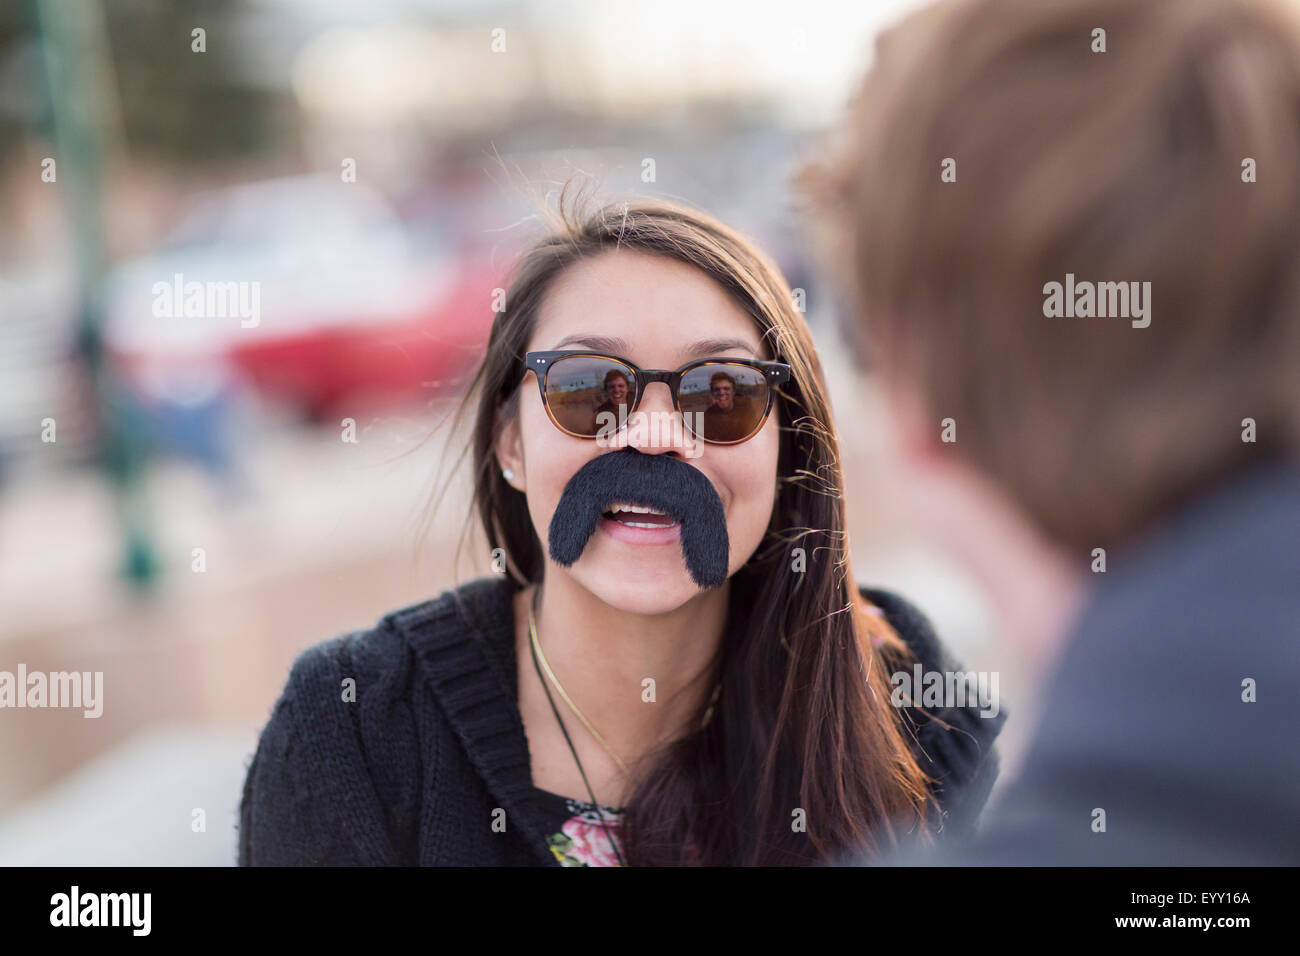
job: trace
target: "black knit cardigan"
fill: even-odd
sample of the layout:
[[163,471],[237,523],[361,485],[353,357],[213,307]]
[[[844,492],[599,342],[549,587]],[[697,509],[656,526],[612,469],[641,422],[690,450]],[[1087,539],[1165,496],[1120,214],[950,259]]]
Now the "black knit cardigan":
[[[542,812],[535,800],[527,741],[517,703],[512,596],[517,586],[507,578],[483,578],[385,617],[373,628],[339,636],[310,647],[298,656],[249,766],[241,800],[238,861],[240,865],[559,865],[547,845]],[[1007,716],[981,718],[974,705],[945,709],[905,720],[915,727],[912,748],[923,770],[939,781],[933,790],[943,812],[943,836],[970,832],[997,775],[998,759],[993,743]],[[863,589],[863,595],[880,608],[926,670],[955,670],[925,618],[904,600],[886,591]]]

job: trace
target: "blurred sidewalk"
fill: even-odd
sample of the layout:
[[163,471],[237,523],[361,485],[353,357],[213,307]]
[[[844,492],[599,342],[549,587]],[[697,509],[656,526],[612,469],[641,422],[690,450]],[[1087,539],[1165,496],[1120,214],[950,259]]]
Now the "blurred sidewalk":
[[160,728],[140,734],[121,747],[99,757],[21,809],[0,819],[0,866],[233,866],[237,860],[237,824],[239,801],[249,756],[256,744],[255,734],[220,728],[176,726]]
[[[441,437],[418,447],[442,412],[418,412],[358,423],[356,445],[340,441],[340,430],[279,429],[247,438],[243,452],[254,494],[233,508],[201,473],[184,464],[161,464],[149,478],[156,542],[164,568],[157,595],[152,601],[129,594],[117,579],[118,534],[108,490],[97,476],[86,472],[53,472],[40,481],[10,484],[0,500],[0,669],[104,671],[104,715],[88,720],[79,710],[5,709],[0,720],[0,764],[11,770],[0,776],[0,815],[85,763],[147,730],[177,726],[243,728],[249,754],[299,650],[349,629],[367,627],[390,609],[432,596],[458,579],[452,561],[467,507],[453,489],[421,547],[416,537],[443,454]],[[487,568],[467,543],[458,576],[469,577]],[[231,751],[223,744],[210,754],[214,775],[224,774]],[[193,548],[204,548],[206,571],[191,570]]]

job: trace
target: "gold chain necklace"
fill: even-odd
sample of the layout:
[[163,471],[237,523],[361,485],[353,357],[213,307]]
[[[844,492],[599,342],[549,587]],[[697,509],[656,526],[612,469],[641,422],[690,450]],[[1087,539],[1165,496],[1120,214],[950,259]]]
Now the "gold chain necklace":
[[[532,646],[548,679],[556,689],[566,704],[589,732],[610,756],[625,776],[631,776],[625,762],[613,750],[576,705],[564,689],[549,664],[541,647],[538,636],[535,618],[536,605],[540,592],[540,588],[536,588],[529,606],[529,633]],[[700,724],[701,728],[708,725],[712,718],[721,688],[720,682],[713,690],[708,708]]]
[[630,776],[627,766],[621,758],[616,754],[568,695],[551,668],[543,652],[538,638],[535,617],[535,606],[540,589],[536,589],[530,606],[529,615],[530,640],[545,673],[569,708],[614,761],[625,776]]

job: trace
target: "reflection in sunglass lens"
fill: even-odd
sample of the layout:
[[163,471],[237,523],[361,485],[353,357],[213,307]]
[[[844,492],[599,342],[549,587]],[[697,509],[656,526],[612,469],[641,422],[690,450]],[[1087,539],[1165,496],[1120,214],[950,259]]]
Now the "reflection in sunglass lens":
[[712,363],[695,367],[684,374],[680,387],[680,406],[691,429],[702,427],[701,437],[708,441],[721,442],[740,441],[752,435],[761,424],[769,402],[769,386],[763,371],[746,366],[722,363]]
[[634,372],[624,364],[610,359],[591,356],[566,356],[553,362],[546,375],[547,407],[552,417],[563,429],[578,436],[595,437],[602,428],[610,432],[629,416],[635,400]]

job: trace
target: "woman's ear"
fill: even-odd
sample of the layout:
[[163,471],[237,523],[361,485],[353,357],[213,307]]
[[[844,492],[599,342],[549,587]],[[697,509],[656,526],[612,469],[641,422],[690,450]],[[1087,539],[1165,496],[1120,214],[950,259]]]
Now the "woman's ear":
[[512,487],[521,492],[525,492],[525,486],[521,431],[517,412],[511,415],[504,404],[498,407],[498,425],[494,448],[495,457],[503,473],[504,480]]

